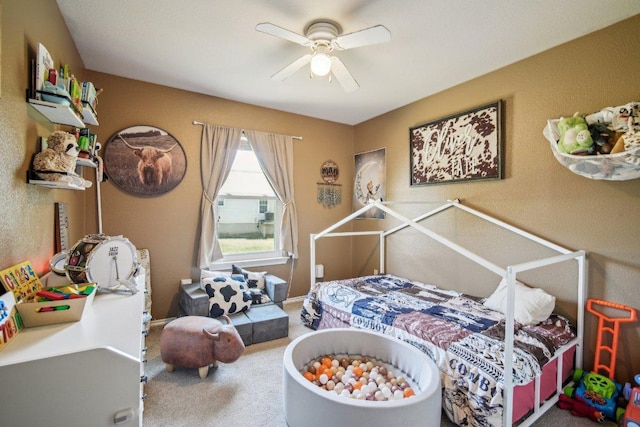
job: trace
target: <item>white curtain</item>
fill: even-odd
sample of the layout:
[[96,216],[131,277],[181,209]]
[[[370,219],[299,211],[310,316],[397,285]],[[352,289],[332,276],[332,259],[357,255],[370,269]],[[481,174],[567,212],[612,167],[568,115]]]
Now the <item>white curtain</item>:
[[215,201],[219,191],[229,174],[239,146],[242,130],[237,128],[231,128],[204,123],[201,141],[201,177],[203,190],[201,204],[201,228],[198,261],[199,269],[208,268],[211,263],[223,257],[216,231],[217,219],[217,205]]
[[297,216],[294,195],[293,156],[293,142],[291,136],[277,135],[261,132],[245,130],[245,134],[267,179],[283,206],[282,222],[280,228],[280,250],[297,260],[298,257],[298,233]]

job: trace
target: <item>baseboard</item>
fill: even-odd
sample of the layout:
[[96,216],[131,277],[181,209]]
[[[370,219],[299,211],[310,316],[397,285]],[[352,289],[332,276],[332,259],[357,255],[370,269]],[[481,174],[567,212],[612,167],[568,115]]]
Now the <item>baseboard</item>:
[[284,301],[283,302],[284,305],[302,302],[305,298],[307,296],[296,296],[298,297],[294,297],[288,298]]

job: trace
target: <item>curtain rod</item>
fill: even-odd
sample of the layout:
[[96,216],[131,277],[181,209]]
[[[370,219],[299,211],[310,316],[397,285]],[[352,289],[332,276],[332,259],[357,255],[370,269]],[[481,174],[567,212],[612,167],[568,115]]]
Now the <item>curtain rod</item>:
[[[198,121],[193,121],[193,125],[204,125],[205,123]],[[299,136],[292,136],[293,139],[299,140],[303,140],[303,137]]]

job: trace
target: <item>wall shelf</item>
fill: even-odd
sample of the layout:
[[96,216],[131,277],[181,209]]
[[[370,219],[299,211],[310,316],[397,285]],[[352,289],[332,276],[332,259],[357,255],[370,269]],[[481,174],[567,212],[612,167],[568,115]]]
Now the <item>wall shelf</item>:
[[[71,178],[68,182],[66,181],[48,181],[41,178],[36,174],[36,172],[31,169],[27,171],[27,180],[28,184],[35,185],[43,186],[48,188],[59,189],[75,190],[84,191],[87,187],[80,184],[86,181],[81,176],[77,176],[66,174]],[[65,174],[60,172],[54,172],[56,173]],[[93,167],[96,168],[95,164]]]
[[46,181],[38,179],[29,179],[28,183],[34,185],[38,185],[54,189],[64,189],[84,191],[86,187],[76,185],[72,183],[52,181]]
[[76,165],[86,167],[97,168],[97,165],[95,161],[95,157],[94,159],[84,158],[80,158],[79,156],[76,161]]
[[97,119],[97,114],[93,108],[88,102],[84,101],[82,101],[83,107],[83,122],[90,125],[94,125],[98,126],[99,124],[98,120]]
[[73,108],[67,105],[54,103],[30,98],[27,102],[38,111],[46,118],[53,123],[64,125],[72,126],[80,128],[84,128],[85,124],[79,116],[78,116]]
[[45,96],[54,99],[62,99],[63,103],[58,103],[36,98],[30,96],[30,91],[27,89],[27,102],[31,105],[46,118],[53,123],[81,128],[84,128],[86,124],[98,126],[99,124],[96,112],[89,102],[82,101],[83,109],[81,113],[72,105],[70,99],[65,96],[41,91],[37,91],[41,96]]

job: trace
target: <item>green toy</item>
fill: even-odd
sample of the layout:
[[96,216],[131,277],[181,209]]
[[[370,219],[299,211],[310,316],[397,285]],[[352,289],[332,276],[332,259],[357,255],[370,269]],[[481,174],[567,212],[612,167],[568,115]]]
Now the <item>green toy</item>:
[[588,152],[594,144],[586,120],[581,115],[568,118],[561,118],[558,123],[558,129],[561,135],[557,147],[559,152],[567,154],[579,154]]

